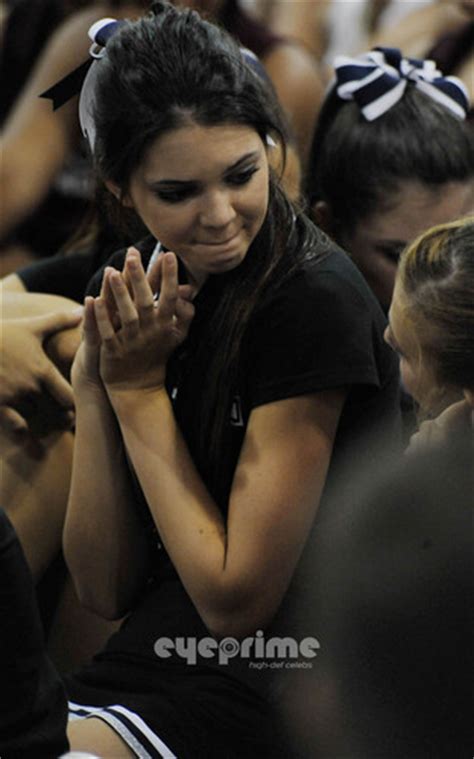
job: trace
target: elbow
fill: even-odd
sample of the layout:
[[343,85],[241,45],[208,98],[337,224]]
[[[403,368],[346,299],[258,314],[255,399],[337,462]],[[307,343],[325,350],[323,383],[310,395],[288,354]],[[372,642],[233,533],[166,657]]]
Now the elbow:
[[255,619],[250,618],[243,614],[238,614],[231,616],[223,616],[206,619],[203,620],[212,637],[219,641],[230,638],[240,641],[246,638],[255,636],[256,633],[265,629],[271,620]]
[[111,572],[106,570],[100,573],[95,570],[90,556],[79,552],[65,540],[63,546],[64,558],[74,584],[75,591],[80,605],[87,610],[108,621],[113,621],[123,618],[130,609],[130,604],[123,594],[118,592],[118,583],[115,583]]
[[91,594],[85,589],[75,584],[76,593],[80,604],[83,608],[107,621],[116,621],[124,617],[128,610],[120,607],[111,603],[109,599],[99,599],[96,594]]
[[254,603],[248,602],[233,605],[229,607],[208,609],[202,616],[204,623],[212,636],[219,641],[228,638],[239,640],[255,635],[257,631],[266,629],[272,621],[276,610],[270,609],[265,599],[260,598]]

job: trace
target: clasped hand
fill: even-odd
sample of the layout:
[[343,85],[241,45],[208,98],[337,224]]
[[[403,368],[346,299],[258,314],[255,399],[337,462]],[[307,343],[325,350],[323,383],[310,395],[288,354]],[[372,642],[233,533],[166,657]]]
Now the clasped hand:
[[164,387],[167,361],[177,346],[184,341],[194,314],[194,308],[191,302],[191,287],[178,285],[178,270],[176,256],[172,253],[165,253],[160,257],[150,278],[153,284],[160,283],[159,299],[154,298],[152,287],[144,271],[139,252],[131,247],[127,253],[123,273],[108,266],[104,273],[101,294],[97,298],[88,297],[85,302],[83,352],[80,362],[82,370],[89,378],[102,380],[108,392],[128,390],[149,390]]

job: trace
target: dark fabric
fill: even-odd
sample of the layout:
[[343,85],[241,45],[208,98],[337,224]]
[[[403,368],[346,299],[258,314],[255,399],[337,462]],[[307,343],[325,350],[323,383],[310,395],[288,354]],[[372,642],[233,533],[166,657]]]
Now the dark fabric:
[[0,123],[3,123],[35,64],[40,53],[52,33],[61,22],[65,16],[63,0],[17,0],[12,5],[5,27],[0,62],[0,79],[2,83],[0,102]]
[[247,13],[241,8],[237,0],[226,0],[220,19],[221,23],[230,34],[237,38],[241,45],[249,49],[260,58],[264,60],[274,47],[288,42],[285,38],[272,32],[270,29]]
[[[220,295],[219,276],[210,276],[195,300],[196,313],[187,340],[168,362],[167,386],[174,403],[175,413],[194,460],[221,508],[225,513],[233,475],[252,408],[285,398],[342,386],[351,388],[339,423],[328,481],[329,486],[342,458],[353,454],[359,440],[385,435],[393,439],[400,434],[398,359],[382,338],[386,320],[368,285],[345,253],[334,247],[333,252],[321,262],[311,264],[291,279],[278,294],[260,307],[250,323],[243,348],[243,362],[239,384],[236,388],[220,464],[219,479],[214,488],[210,487],[206,461],[201,459],[198,448],[199,424],[197,410],[210,356],[197,348],[205,341],[205,330]],[[146,265],[156,242],[150,239],[140,245]],[[87,291],[98,295],[102,274],[101,269],[95,276]],[[126,251],[120,251],[110,259],[111,265],[122,268]]]
[[474,20],[462,26],[455,31],[442,35],[434,44],[425,57],[431,59],[435,60],[438,66],[445,76],[447,76],[455,73],[460,65],[471,55],[474,44]]
[[[325,693],[335,694],[322,718],[330,721],[332,730],[321,754],[328,759],[343,757],[398,759],[446,759],[472,756],[473,575],[472,570],[472,511],[474,487],[474,429],[466,417],[466,426],[460,425],[451,440],[412,455],[388,460],[378,452],[373,466],[357,471],[350,467],[344,475],[353,483],[352,494],[336,492],[331,517],[320,532],[305,569],[306,587],[298,602],[299,620],[297,627],[305,635],[316,626],[321,643],[318,665],[305,691],[305,701],[298,706],[308,721],[306,751],[301,757],[321,755],[318,714],[313,717],[311,704],[323,701]],[[305,736],[297,731],[305,723],[292,714],[297,743]],[[293,696],[297,696],[301,681],[292,685]]]
[[[436,64],[445,76],[451,75],[455,75],[461,65],[468,60],[472,53],[474,46],[474,20],[467,23],[455,31],[441,35],[430,50],[426,54],[426,58],[435,60]],[[472,106],[468,112],[467,118],[469,122],[473,122],[474,118],[474,110]]]
[[[393,436],[399,432],[398,374],[396,357],[382,339],[385,319],[369,288],[345,253],[334,247],[324,260],[307,265],[258,309],[244,338],[243,361],[225,434],[218,480],[210,489],[225,515],[233,476],[251,410],[259,405],[305,393],[344,386],[351,387],[336,438],[329,479],[337,477],[338,463],[361,439],[380,431],[382,424]],[[274,669],[251,669],[248,658],[236,657],[222,663],[217,655],[211,658],[199,657],[191,667],[177,651],[164,660],[153,649],[158,638],[188,637],[198,641],[209,635],[163,549],[157,547],[156,562],[157,570],[132,613],[88,669],[67,680],[71,701],[93,705],[123,698],[180,757],[273,755],[282,739],[272,740],[264,753],[261,742],[262,736],[278,735],[274,712],[267,709],[270,703],[277,707],[279,695],[274,691]],[[205,481],[207,463],[199,453],[197,411],[209,357],[198,349],[206,343],[206,329],[220,295],[219,276],[210,276],[194,301],[196,313],[187,339],[168,363],[167,386],[177,419],[193,457]],[[266,633],[273,636],[285,631],[285,599],[279,614]],[[157,242],[151,238],[140,245],[145,266]],[[87,291],[92,294],[99,293],[102,271],[97,272]],[[110,264],[122,269],[125,250],[111,257]],[[230,744],[241,750],[236,735],[245,741],[245,753],[231,753]],[[198,700],[192,684],[200,680],[210,686],[200,689]],[[227,738],[222,744],[217,733],[223,729]],[[148,511],[143,501],[139,509]],[[134,687],[141,681],[140,692]]]
[[[26,218],[2,241],[2,245],[19,245],[27,247],[39,258],[54,255],[67,242],[85,218],[89,208],[89,199],[92,195],[92,177],[90,164],[82,144],[71,155],[45,198],[31,214]],[[15,101],[27,82],[40,55],[46,47],[52,34],[71,11],[78,10],[84,3],[66,3],[62,0],[17,0],[8,17],[5,29],[0,69],[1,92],[0,109],[0,123],[4,123],[15,105]]]
[[37,262],[18,270],[16,274],[22,281],[26,289],[31,292],[38,292],[63,296],[82,303],[84,298],[87,285],[97,268],[97,257],[92,253],[80,253],[63,256],[56,256]]
[[59,677],[45,654],[43,635],[31,576],[22,550],[13,528],[4,511],[0,509],[0,756],[5,759],[55,759],[69,747],[66,737],[67,706],[64,690]]

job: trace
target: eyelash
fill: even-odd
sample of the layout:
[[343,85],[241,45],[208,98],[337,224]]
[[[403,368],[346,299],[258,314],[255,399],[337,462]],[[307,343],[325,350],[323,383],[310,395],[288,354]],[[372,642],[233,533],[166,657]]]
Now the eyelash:
[[255,166],[250,168],[233,175],[230,175],[226,180],[230,185],[240,186],[244,185],[249,182],[255,173],[259,171],[259,167]]
[[[183,189],[185,190],[156,191],[156,195],[161,201],[172,204],[183,202],[195,194],[196,190],[192,189]],[[256,172],[259,171],[259,167],[255,166],[239,173],[230,175],[225,180],[230,186],[243,186],[248,183]]]

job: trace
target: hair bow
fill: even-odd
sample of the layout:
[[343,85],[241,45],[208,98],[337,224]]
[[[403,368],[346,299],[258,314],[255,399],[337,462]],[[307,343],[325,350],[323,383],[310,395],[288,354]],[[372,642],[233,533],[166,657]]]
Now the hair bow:
[[107,41],[127,22],[110,18],[104,18],[94,23],[88,31],[88,35],[92,42],[89,52],[89,59],[82,64],[46,91],[39,96],[53,101],[53,110],[56,110],[74,96],[80,93],[79,108],[79,120],[83,134],[87,138],[92,150],[95,142],[95,131],[92,114],[94,84],[97,73],[96,67],[98,62],[105,54]]
[[364,117],[369,121],[375,120],[392,108],[402,97],[409,82],[430,97],[444,106],[460,119],[465,119],[469,106],[468,94],[466,88],[461,80],[452,76],[444,77],[433,60],[421,60],[402,57],[401,51],[395,48],[384,48],[380,47],[355,58],[337,56],[334,61],[337,93],[342,100],[354,100],[358,105]]
[[88,35],[92,42],[89,52],[90,58],[46,91],[40,94],[41,98],[51,99],[53,102],[53,110],[57,109],[75,95],[79,94],[88,72],[95,60],[100,59],[105,53],[105,47],[109,38],[126,22],[110,18],[104,18],[94,23],[89,30]]

